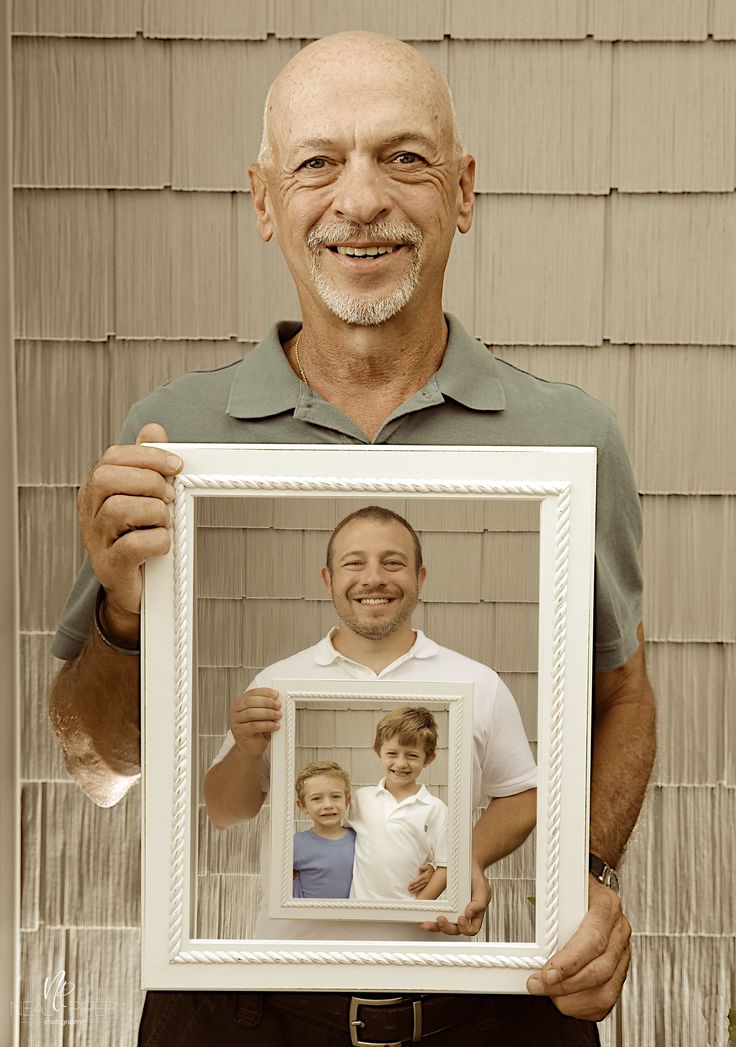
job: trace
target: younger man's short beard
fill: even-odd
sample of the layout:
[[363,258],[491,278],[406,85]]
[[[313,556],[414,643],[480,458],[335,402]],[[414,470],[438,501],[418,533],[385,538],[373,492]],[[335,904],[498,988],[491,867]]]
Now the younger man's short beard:
[[396,617],[389,621],[370,623],[361,621],[352,615],[341,617],[342,622],[354,633],[366,639],[377,640],[386,639],[395,633],[412,616],[416,602],[411,606],[406,606]]

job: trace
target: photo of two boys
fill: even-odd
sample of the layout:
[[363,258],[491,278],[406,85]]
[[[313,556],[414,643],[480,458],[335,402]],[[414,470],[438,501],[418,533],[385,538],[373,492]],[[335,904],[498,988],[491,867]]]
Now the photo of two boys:
[[[428,572],[418,535],[408,520],[384,506],[367,505],[341,519],[329,537],[321,578],[338,618],[338,625],[313,646],[262,669],[229,707],[229,729],[205,776],[204,797],[208,818],[219,831],[256,819],[269,795],[272,808],[283,791],[283,782],[271,782],[271,736],[282,727],[283,703],[273,681],[289,679],[338,690],[344,682],[400,686],[444,683],[470,684],[473,696],[471,782],[471,810],[480,814],[472,830],[472,855],[459,857],[471,863],[471,896],[462,900],[456,923],[442,915],[377,927],[375,916],[351,917],[338,925],[340,938],[430,940],[438,935],[476,935],[481,929],[491,896],[485,870],[521,846],[535,826],[537,770],[517,704],[505,683],[491,667],[440,645],[411,623]],[[447,873],[448,808],[427,777],[437,753],[439,713],[409,698],[386,713],[376,710],[363,749],[373,748],[371,783],[353,789],[350,772],[338,760],[323,758],[293,764],[297,813],[307,827],[293,833],[293,897],[299,899],[402,900],[410,904],[439,898],[445,889]],[[265,822],[260,840],[260,874],[265,896],[255,922],[254,939],[329,939],[335,936],[335,924],[325,918],[274,918],[265,902],[266,889],[279,870],[271,870],[269,824]]]
[[369,900],[436,899],[443,893],[447,880],[447,805],[419,781],[423,771],[435,760],[439,729],[434,715],[428,708],[405,706],[382,717],[377,725],[373,747],[384,775],[377,784],[352,791],[349,773],[335,761],[315,761],[303,767],[296,780],[297,807],[312,820],[312,827],[296,833],[293,842],[294,897]]

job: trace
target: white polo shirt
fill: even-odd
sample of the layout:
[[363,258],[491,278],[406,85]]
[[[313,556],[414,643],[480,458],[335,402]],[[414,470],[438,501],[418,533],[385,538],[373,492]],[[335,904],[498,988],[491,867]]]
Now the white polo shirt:
[[429,861],[435,866],[447,866],[447,833],[448,811],[444,802],[434,795],[422,784],[414,795],[399,801],[386,789],[384,777],[377,785],[360,788],[354,792],[348,822],[356,831],[354,868],[350,897],[361,900],[414,899],[408,887],[422,865]]
[[[411,649],[379,673],[340,654],[331,643],[332,631],[316,645],[264,669],[256,675],[247,688],[272,687],[275,678],[300,679],[334,683],[342,680],[472,682],[474,689],[472,800],[475,809],[484,797],[508,796],[536,787],[536,768],[516,704],[509,690],[494,670],[480,663],[440,646],[417,629],[415,642]],[[379,924],[365,921],[271,920],[262,908],[257,921],[255,937],[267,939],[324,940],[333,938],[350,939],[436,940],[436,934],[420,931],[416,925],[386,922]],[[264,827],[260,850],[262,883],[270,883],[270,832]],[[270,754],[267,748],[262,759],[260,780],[263,791],[267,792],[270,785]],[[229,730],[212,764],[219,763],[236,744]]]

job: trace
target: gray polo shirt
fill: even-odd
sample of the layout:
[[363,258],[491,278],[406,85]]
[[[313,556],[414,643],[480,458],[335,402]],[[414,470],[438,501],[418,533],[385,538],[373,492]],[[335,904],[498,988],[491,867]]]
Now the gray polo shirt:
[[[171,442],[229,443],[370,444],[528,446],[593,446],[597,448],[597,482],[594,633],[595,669],[604,670],[620,666],[637,648],[636,627],[641,617],[641,578],[638,557],[641,529],[638,495],[618,425],[612,411],[574,386],[542,380],[495,357],[449,315],[449,338],[441,366],[430,381],[391,413],[372,441],[349,418],[298,379],[280,347],[300,328],[297,322],[275,324],[256,348],[242,360],[215,370],[189,373],[166,384],[131,407],[119,442],[132,444],[139,429],[148,421],[162,424]],[[91,627],[98,583],[85,561],[63,612],[51,651],[57,658],[76,658]]]

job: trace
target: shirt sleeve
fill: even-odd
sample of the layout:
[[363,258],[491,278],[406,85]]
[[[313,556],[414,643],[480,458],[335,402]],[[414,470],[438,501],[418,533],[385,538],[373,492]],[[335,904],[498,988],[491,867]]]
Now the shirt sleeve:
[[448,809],[445,803],[436,797],[430,815],[430,845],[431,849],[430,860],[435,867],[447,867],[448,863],[447,849]]
[[638,491],[619,427],[613,412],[609,412],[610,424],[606,440],[598,452],[596,500],[594,649],[594,668],[603,671],[619,667],[634,654],[638,646],[637,627],[642,617],[642,580],[639,556],[642,528]]
[[536,787],[537,777],[536,766],[516,702],[504,682],[498,677],[497,689],[491,715],[491,720],[482,767],[481,786],[483,794],[488,797],[513,795]]

